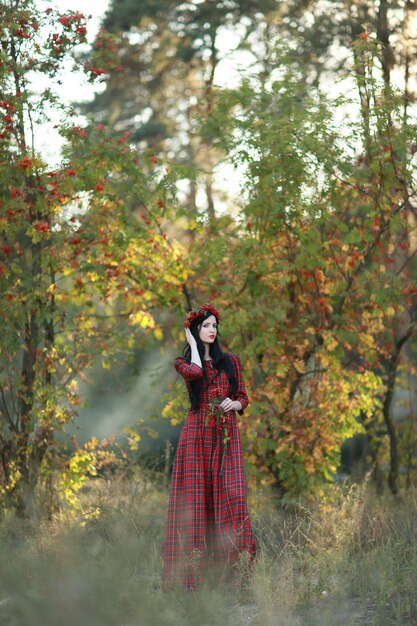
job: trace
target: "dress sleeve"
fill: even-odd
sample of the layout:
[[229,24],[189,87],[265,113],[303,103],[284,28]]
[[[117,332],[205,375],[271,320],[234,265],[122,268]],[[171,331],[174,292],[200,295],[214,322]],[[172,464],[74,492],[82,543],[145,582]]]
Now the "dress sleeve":
[[242,373],[242,368],[240,359],[237,355],[233,355],[233,362],[237,383],[237,390],[234,396],[234,400],[239,401],[242,405],[242,410],[237,411],[239,415],[243,415],[243,412],[249,403],[249,400],[246,391],[246,389]]
[[190,382],[198,379],[202,377],[203,371],[201,367],[194,363],[188,363],[183,357],[179,357],[175,359],[174,364],[175,368],[183,377],[186,382]]

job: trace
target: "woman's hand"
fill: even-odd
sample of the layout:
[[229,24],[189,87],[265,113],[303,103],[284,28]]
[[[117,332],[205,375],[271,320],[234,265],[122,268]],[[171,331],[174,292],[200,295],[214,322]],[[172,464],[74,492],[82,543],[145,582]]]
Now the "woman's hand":
[[186,327],[185,330],[186,339],[190,347],[196,346],[196,340],[195,338],[188,327]]
[[240,402],[238,401],[234,401],[227,397],[222,402],[219,406],[224,410],[222,411],[228,412],[234,410],[241,410],[242,406]]

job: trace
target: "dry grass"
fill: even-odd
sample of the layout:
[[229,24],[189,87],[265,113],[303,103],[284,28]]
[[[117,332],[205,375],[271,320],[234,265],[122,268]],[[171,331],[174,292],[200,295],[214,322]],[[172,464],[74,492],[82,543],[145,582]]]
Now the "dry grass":
[[366,485],[336,492],[331,503],[321,502],[307,508],[298,503],[291,512],[270,505],[271,499],[257,493],[253,499],[252,518],[258,541],[257,567],[248,588],[243,591],[206,588],[197,593],[161,592],[161,556],[167,500],[166,492],[142,478],[131,482],[91,483],[83,498],[83,513],[73,518],[35,524],[23,523],[13,518],[5,518],[0,527],[0,624],[11,626],[195,626],[239,626],[246,624],[261,626],[342,626],[362,624],[410,626],[417,621],[415,583],[417,577],[416,526],[416,494],[410,492],[395,500],[389,497],[377,498]]

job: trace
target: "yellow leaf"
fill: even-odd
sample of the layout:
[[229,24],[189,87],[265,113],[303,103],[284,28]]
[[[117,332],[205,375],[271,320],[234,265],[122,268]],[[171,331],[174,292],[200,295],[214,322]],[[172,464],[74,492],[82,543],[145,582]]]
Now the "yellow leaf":
[[293,364],[294,368],[300,373],[304,373],[305,371],[305,363],[300,359],[296,359]]
[[143,328],[154,328],[155,323],[152,317],[147,313],[143,311],[138,311],[135,313],[130,314],[129,319],[130,323],[133,324],[138,325]]

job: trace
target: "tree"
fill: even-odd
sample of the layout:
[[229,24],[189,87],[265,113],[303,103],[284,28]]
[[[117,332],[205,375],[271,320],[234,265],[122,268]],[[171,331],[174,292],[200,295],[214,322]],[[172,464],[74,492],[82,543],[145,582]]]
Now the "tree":
[[[186,285],[187,308],[197,293],[219,298],[239,276],[236,266],[243,268],[240,298],[248,289],[251,299],[263,292],[258,282],[277,273],[283,285],[270,286],[264,309],[257,305],[257,316],[271,315],[276,324],[294,322],[294,337],[290,332],[276,359],[288,360],[282,384],[277,385],[273,373],[276,362],[269,363],[262,351],[250,355],[258,387],[274,387],[287,405],[276,410],[272,425],[263,421],[264,442],[253,435],[257,465],[286,488],[309,486],[314,471],[319,482],[335,470],[342,440],[359,429],[364,416],[378,466],[376,424],[383,418],[390,440],[391,490],[398,491],[397,433],[390,414],[396,372],[414,329],[415,314],[411,264],[414,252],[409,238],[415,227],[411,165],[413,123],[408,119],[410,96],[407,88],[411,66],[410,37],[400,31],[410,23],[413,7],[397,2],[389,15],[387,3],[318,3],[293,1],[284,3],[157,3],[114,3],[104,24],[111,32],[102,36],[115,43],[126,72],[113,75],[94,105],[104,119],[116,120],[123,127],[140,128],[135,140],[156,150],[175,152],[181,162],[194,167],[194,176],[189,175],[189,194],[183,210],[189,230],[188,258],[195,271],[192,286]],[[214,79],[222,54],[218,41],[223,28],[241,28],[239,47],[251,50],[256,61],[253,86],[248,78],[242,89],[218,106]],[[361,122],[347,129],[346,150],[341,148],[345,140],[327,122],[333,106],[308,100],[308,85],[319,86],[326,71],[328,76],[350,67],[350,85],[355,85],[358,97],[337,104],[339,111],[353,109]],[[247,183],[252,196],[243,211],[230,205],[229,213],[220,217],[214,209],[211,178],[215,162],[221,161],[222,150],[240,165],[249,163]],[[391,34],[406,51],[405,90],[394,94],[390,83],[395,62]],[[207,210],[196,209],[197,180],[204,181]],[[357,319],[358,336],[366,342],[366,356],[353,337],[349,319]],[[283,38],[297,54],[276,54],[276,41]],[[331,45],[344,52],[337,67],[328,60]],[[378,283],[385,296],[375,292],[372,308],[380,312],[370,316],[368,294]],[[271,400],[265,392],[257,405],[260,413],[270,411]],[[312,268],[298,252],[300,245],[318,259]],[[247,241],[259,237],[269,254],[265,260],[256,245]],[[264,323],[248,314],[245,322],[261,332]],[[337,354],[322,369],[320,363],[329,358],[327,340]],[[281,262],[293,278],[294,284],[277,271]],[[295,444],[278,450],[277,435]],[[241,332],[247,346],[257,342],[252,333]],[[323,257],[327,238],[339,245]],[[229,107],[242,116],[234,121],[223,112]],[[314,427],[324,442],[321,451],[315,446]],[[289,251],[287,257],[273,248],[277,240]],[[327,433],[325,422],[333,410],[333,425]],[[318,411],[324,408],[321,423],[313,427]],[[201,138],[198,122],[202,120],[208,130]],[[245,218],[235,229],[231,215]],[[298,77],[295,85],[289,81],[289,71]],[[327,395],[335,407],[320,402]],[[250,225],[246,234],[241,231],[242,222]],[[337,413],[347,417],[339,427]],[[307,412],[304,395],[311,395]],[[381,69],[381,83],[373,78]],[[196,221],[207,227],[200,233]],[[286,72],[285,82],[275,78]],[[300,128],[304,129],[306,139],[300,139]],[[350,395],[362,386],[362,394]],[[335,268],[328,268],[339,257]],[[283,423],[283,434],[276,424]]]
[[[416,251],[409,248],[409,239],[398,237],[406,229],[415,228],[413,165],[412,159],[414,123],[402,117],[402,98],[387,87],[385,80],[377,78],[380,53],[378,42],[366,36],[355,42],[354,55],[363,64],[353,72],[360,98],[343,98],[333,102],[318,91],[306,93],[302,74],[296,75],[291,63],[282,78],[265,83],[260,77],[245,81],[239,91],[219,95],[216,110],[206,129],[236,165],[246,167],[246,200],[240,224],[222,223],[228,240],[222,248],[217,242],[218,232],[205,246],[206,254],[196,274],[203,276],[200,286],[204,292],[204,265],[217,268],[212,280],[223,276],[223,283],[212,292],[227,309],[236,343],[243,346],[252,376],[252,418],[244,423],[253,461],[264,475],[286,492],[316,489],[336,473],[342,441],[379,416],[385,420],[391,444],[390,488],[398,492],[398,459],[394,428],[388,413],[400,350],[416,327],[416,294],[411,263]],[[366,111],[347,122],[341,133],[332,112],[366,106]]]
[[88,103],[86,108],[101,118],[102,122],[131,132],[132,139],[141,148],[147,147],[155,153],[165,155],[190,169],[183,175],[187,186],[187,198],[184,205],[191,220],[203,215],[211,221],[215,220],[215,199],[214,168],[220,157],[208,141],[202,141],[199,135],[199,118],[208,114],[211,108],[213,87],[216,74],[221,71],[221,63],[225,55],[222,44],[224,34],[234,29],[243,44],[259,17],[276,5],[275,0],[252,0],[238,1],[206,0],[202,2],[170,2],[159,0],[142,2],[118,1],[112,2],[103,24],[103,31],[94,44],[92,57],[106,45],[111,45],[123,71],[109,75],[104,92],[96,95],[93,103]]
[[[60,451],[54,434],[73,418],[78,402],[77,382],[100,354],[105,368],[119,354],[144,341],[148,334],[160,339],[161,329],[154,316],[155,309],[167,304],[174,305],[178,298],[178,289],[187,274],[181,259],[181,247],[170,243],[164,229],[164,221],[174,189],[172,173],[167,173],[157,158],[141,155],[129,145],[127,134],[110,138],[102,125],[73,126],[73,111],[58,100],[50,87],[38,94],[33,88],[33,76],[45,76],[50,84],[59,79],[60,68],[78,44],[86,41],[86,19],[81,13],[69,12],[62,14],[49,8],[41,13],[32,0],[2,3],[0,26],[1,31],[0,76],[2,99],[0,103],[0,194],[1,288],[0,325],[2,340],[0,364],[0,495],[23,515],[30,515],[35,511],[37,489]],[[36,124],[47,122],[48,111],[60,111],[62,133],[67,141],[60,166],[51,168],[36,150]],[[85,65],[84,70],[91,80],[102,72],[95,65]]]

